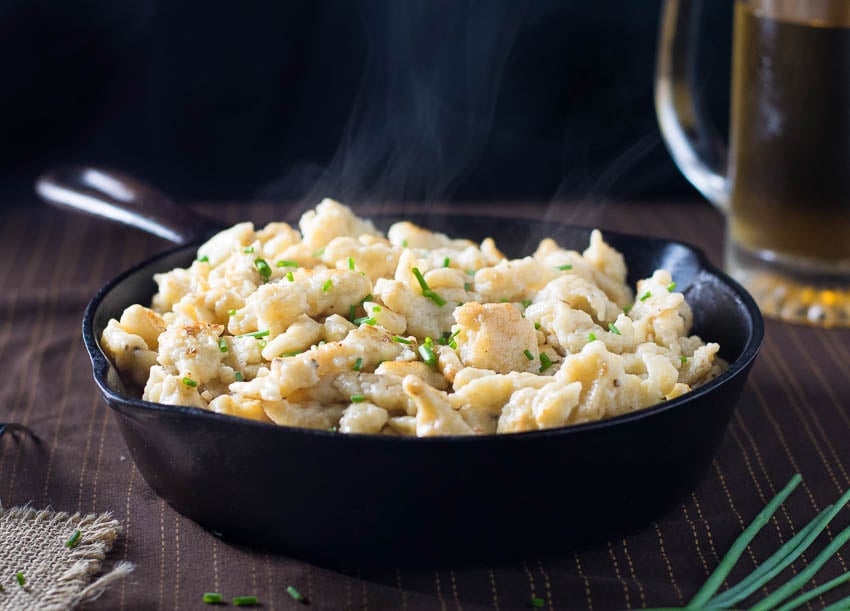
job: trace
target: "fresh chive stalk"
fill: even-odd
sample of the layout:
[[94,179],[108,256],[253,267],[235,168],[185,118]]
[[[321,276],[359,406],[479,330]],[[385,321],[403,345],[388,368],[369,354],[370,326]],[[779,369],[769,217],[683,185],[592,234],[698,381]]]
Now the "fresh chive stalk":
[[535,322],[534,325],[535,330],[539,330],[541,328],[541,324],[539,322]]
[[614,323],[609,323],[608,328],[611,332],[617,335],[621,335],[621,333]]
[[254,246],[244,247],[243,252],[246,254],[250,254],[254,253]]
[[528,360],[534,360],[534,356],[533,355],[529,349],[525,349],[523,353]]
[[220,337],[218,342],[220,351],[223,353],[227,353],[228,351],[228,347],[226,339],[224,337]]
[[623,312],[624,314],[628,314],[631,310],[633,307],[633,305],[628,305],[623,308]]
[[667,288],[668,292],[673,292],[676,288],[677,285],[675,281],[670,283],[669,283],[666,288]]
[[361,357],[358,357],[355,362],[352,368],[353,371],[361,371],[363,361]]
[[646,291],[640,298],[639,300],[642,302],[647,300],[648,299],[652,296],[652,293],[650,291]]
[[756,535],[770,519],[779,507],[800,483],[802,479],[799,474],[795,474],[789,482],[756,517],[753,522],[749,525],[733,544],[718,566],[687,606],[695,608],[703,608],[723,583],[746,548]]
[[532,305],[532,300],[526,299],[521,301],[522,306],[525,308],[530,307],[528,306]]
[[403,344],[408,345],[413,344],[412,340],[396,335],[395,335],[391,338],[394,342]]
[[545,604],[545,602],[542,598],[538,597],[531,597],[530,602],[529,604],[534,608],[543,608]]
[[26,580],[25,577],[22,572],[17,572],[16,571],[15,576],[17,582],[20,586],[24,586],[26,584]]
[[594,332],[590,332],[588,336],[588,341],[591,342],[596,341],[597,339],[597,337]]
[[443,267],[446,268],[450,267],[450,258],[446,256],[443,262]]
[[543,373],[547,369],[552,366],[552,362],[549,356],[544,352],[540,352],[540,358],[541,366],[538,372]]
[[350,396],[350,401],[353,403],[361,403],[365,401],[365,396],[361,394],[357,394]]
[[561,265],[557,266],[557,269],[561,271],[567,271],[572,269],[574,267],[570,264],[563,264],[565,265]]
[[362,324],[372,325],[376,324],[376,320],[373,317],[366,316],[357,318],[352,321],[352,323],[358,326]]
[[323,284],[322,289],[323,292],[327,292],[332,288],[333,284],[332,280],[330,279],[329,279]]
[[240,371],[236,371],[234,375],[237,382],[242,382],[243,380],[243,376],[241,372]]
[[288,260],[280,260],[276,262],[276,266],[280,268],[281,267],[291,267],[296,268],[298,267],[298,263],[296,261]]
[[203,594],[202,601],[207,604],[218,604],[223,602],[223,597],[220,593],[214,592],[208,592]]
[[290,282],[294,282],[294,275],[292,271],[288,271],[286,275],[287,280]]
[[207,257],[206,255],[197,259],[198,262],[208,263],[209,261],[208,255]]
[[187,386],[193,388],[198,386],[198,382],[188,377],[183,377],[182,379],[182,383]]
[[356,307],[353,303],[349,308],[349,320],[353,321],[356,316]]

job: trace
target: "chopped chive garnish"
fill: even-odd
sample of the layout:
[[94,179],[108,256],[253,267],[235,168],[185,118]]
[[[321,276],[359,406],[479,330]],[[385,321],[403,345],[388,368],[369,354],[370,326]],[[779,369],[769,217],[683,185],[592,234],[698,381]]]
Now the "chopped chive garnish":
[[235,373],[235,377],[236,381],[241,382],[243,381],[243,376],[241,372],[237,371]]
[[623,312],[624,314],[628,314],[632,308],[634,306],[632,305],[628,305],[623,308]]
[[588,336],[588,341],[591,342],[596,341],[597,339],[597,337],[594,332],[590,332]]
[[684,356],[680,356],[680,360],[681,364],[685,364],[687,362],[688,358],[689,357]]
[[669,292],[673,292],[676,288],[676,282],[674,281],[667,285],[666,287],[668,291]]
[[435,367],[437,363],[436,357],[430,344],[426,341],[424,344],[419,346],[418,351],[424,362],[430,366]]
[[470,292],[472,287],[471,288],[471,283],[467,282],[465,282],[464,285],[464,289],[466,292]]
[[329,279],[323,284],[322,289],[322,291],[325,292],[329,291],[333,284],[331,279]]
[[271,331],[267,330],[258,331],[241,334],[236,336],[238,338],[248,337],[261,338],[269,335]]
[[642,302],[645,301],[652,296],[652,293],[650,291],[646,291],[640,298],[641,303]]
[[291,352],[286,352],[282,353],[281,357],[292,357],[301,354],[301,351],[289,351]]
[[372,294],[368,294],[360,301],[361,305],[367,301],[371,301],[373,299],[373,295]]
[[534,325],[535,330],[539,330],[541,328],[541,324],[539,322],[535,322]]
[[412,344],[412,341],[403,337],[396,335],[395,334],[392,338],[394,342],[400,343],[408,345]]
[[350,397],[350,401],[353,403],[360,403],[365,401],[365,396],[360,394],[355,394]]
[[261,349],[265,348],[267,345],[267,344],[266,340],[260,339],[257,344],[259,345],[257,346]]
[[444,299],[434,291],[430,289],[427,289],[422,292],[423,296],[430,298],[434,303],[441,307],[446,305],[447,301]]
[[290,282],[294,282],[294,276],[292,271],[288,271],[286,275],[287,280]]
[[72,549],[76,547],[79,543],[81,536],[80,530],[75,530],[65,544],[66,547]]
[[184,377],[182,380],[182,383],[189,387],[193,388],[198,386],[198,382],[188,377]]
[[541,374],[552,365],[552,361],[545,352],[540,352],[540,358],[541,366],[539,370]]
[[465,270],[465,273],[470,276],[475,276],[476,272],[477,271],[472,269],[469,269]]
[[401,243],[402,247],[407,248],[408,246],[408,241],[407,239],[403,239]]
[[258,600],[256,596],[240,596],[238,597],[234,597],[232,600],[233,605],[238,606],[252,606],[258,604]]
[[297,601],[302,602],[306,599],[304,597],[294,586],[288,586],[286,590],[291,597]]
[[361,369],[363,361],[361,357],[358,357],[355,362],[352,368],[353,371],[361,371]]
[[272,273],[271,268],[265,260],[261,258],[256,258],[254,264],[264,282],[268,281]]
[[322,256],[323,255],[325,251],[325,247],[323,247],[313,252],[312,255],[314,258],[318,258]]
[[424,291],[430,290],[430,289],[421,272],[417,267],[413,267],[411,271],[415,277],[421,288],[424,295]]
[[299,264],[295,261],[289,260],[280,260],[276,262],[276,266],[279,267],[292,267],[297,268]]
[[450,258],[448,257],[446,257],[443,262],[443,266],[444,268],[448,268],[450,265]]
[[365,316],[352,320],[352,323],[358,326],[362,324],[372,325],[376,324],[376,320],[373,317]]
[[348,260],[348,269],[350,270],[354,270],[355,268],[355,266],[354,261],[352,257],[348,257],[347,262]]
[[209,262],[209,260],[208,256],[204,256],[197,259],[198,262]]
[[527,299],[526,300],[522,300],[521,305],[525,308],[529,307],[532,303],[532,301]]
[[510,301],[506,298],[500,298],[499,301],[499,303],[507,303]]
[[563,271],[567,271],[572,269],[574,267],[570,264],[566,264],[558,266],[557,265],[557,269]]
[[533,355],[529,349],[525,349],[523,353],[529,361],[530,360],[534,360],[534,356]]
[[349,320],[353,320],[355,318],[356,314],[356,306],[352,304],[349,308]]
[[254,247],[252,246],[248,246],[250,247],[245,247],[243,251],[244,253],[249,254],[254,253]]
[[611,332],[617,335],[621,335],[621,333],[614,323],[609,323],[608,328]]
[[544,607],[545,603],[545,602],[542,598],[538,597],[531,597],[530,601],[530,605],[535,608],[540,608]]
[[327,429],[330,432],[336,433],[337,432],[337,428],[336,426],[332,426]]
[[17,579],[18,584],[22,586],[26,584],[26,580],[22,572],[16,572],[15,575],[16,581]]
[[232,309],[228,310],[228,316],[234,316],[236,313],[236,309]]
[[223,596],[219,593],[212,592],[208,592],[203,594],[202,601],[208,604],[217,604],[223,602]]
[[228,347],[226,339],[222,337],[223,338],[219,338],[219,348],[222,353],[224,353],[228,352]]

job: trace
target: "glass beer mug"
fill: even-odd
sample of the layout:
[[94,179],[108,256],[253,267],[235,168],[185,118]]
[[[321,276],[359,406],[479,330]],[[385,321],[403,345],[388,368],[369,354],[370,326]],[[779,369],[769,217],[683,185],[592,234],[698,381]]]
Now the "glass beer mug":
[[724,150],[699,112],[693,88],[696,25],[701,11],[701,0],[665,0],[662,16],[655,87],[656,108],[662,134],[676,164],[691,183],[726,214],[725,268],[751,292],[765,314],[785,320],[823,326],[850,326],[850,0],[735,0],[732,88],[728,152]]

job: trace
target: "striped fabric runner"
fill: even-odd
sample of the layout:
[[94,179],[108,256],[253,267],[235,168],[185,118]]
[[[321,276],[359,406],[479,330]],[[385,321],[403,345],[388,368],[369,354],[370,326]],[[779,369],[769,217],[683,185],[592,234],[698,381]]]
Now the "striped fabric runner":
[[[169,245],[139,232],[31,204],[4,211],[0,232],[0,422],[20,422],[35,432],[40,442],[19,434],[0,437],[0,501],[4,507],[29,504],[72,513],[112,512],[125,528],[105,566],[131,560],[138,568],[87,609],[199,608],[203,592],[216,591],[226,596],[256,595],[265,609],[293,609],[298,605],[286,592],[287,585],[296,587],[316,609],[529,609],[532,597],[542,599],[546,609],[624,609],[682,604],[692,596],[742,529],[796,471],[804,475],[804,483],[745,553],[733,579],[749,571],[850,485],[850,332],[817,330],[768,322],[765,345],[712,468],[700,487],[677,509],[638,532],[590,548],[569,550],[554,558],[518,558],[510,565],[416,571],[333,571],[289,558],[228,546],[173,510],[147,487],[134,466],[109,410],[97,394],[80,337],[80,320],[87,301],[113,275]],[[719,264],[723,219],[705,203],[630,203],[487,205],[488,213],[537,217],[676,239],[696,244]],[[252,218],[258,223],[284,217],[285,206],[261,204],[199,206],[230,221]],[[850,548],[837,556],[816,579],[818,585],[850,569]],[[837,517],[831,535],[850,523],[847,510]],[[790,570],[796,574],[816,555],[809,551]],[[823,607],[832,597],[812,602],[812,608]]]

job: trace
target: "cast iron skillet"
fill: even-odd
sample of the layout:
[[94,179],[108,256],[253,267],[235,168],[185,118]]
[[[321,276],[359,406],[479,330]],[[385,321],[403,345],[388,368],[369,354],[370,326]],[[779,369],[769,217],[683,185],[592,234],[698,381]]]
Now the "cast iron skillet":
[[[561,550],[643,525],[669,511],[700,482],[712,460],[763,338],[763,320],[753,300],[740,286],[709,263],[700,251],[681,243],[605,231],[605,239],[626,256],[630,283],[660,267],[668,269],[694,309],[694,332],[721,345],[721,355],[732,364],[723,375],[687,395],[646,410],[600,422],[552,430],[497,436],[422,439],[342,434],[269,425],[195,409],[150,403],[127,394],[116,372],[99,347],[99,337],[108,320],[133,303],[147,304],[155,290],[152,274],[191,264],[199,242],[187,244],[142,262],[105,285],[90,302],[83,319],[83,336],[93,364],[95,382],[115,413],[133,459],[148,485],[174,508],[226,540],[279,551],[319,563],[335,565],[440,565],[501,560]],[[47,201],[116,217],[179,243],[203,237],[213,228],[168,203],[164,196],[126,177],[90,168],[71,168],[45,175],[36,187]],[[437,230],[478,240],[490,235],[512,257],[526,252],[540,237],[551,236],[564,246],[583,249],[588,241],[588,228],[529,221],[464,216],[422,217],[412,219]]]

